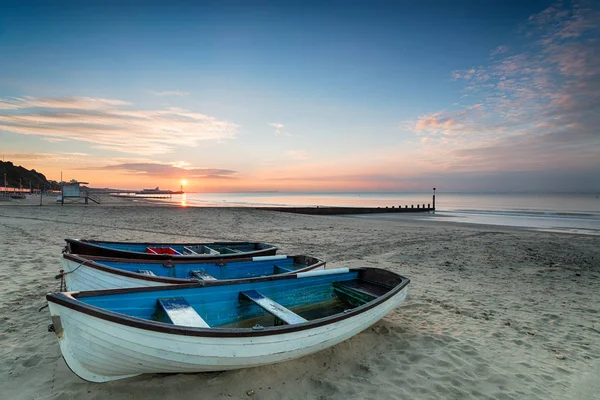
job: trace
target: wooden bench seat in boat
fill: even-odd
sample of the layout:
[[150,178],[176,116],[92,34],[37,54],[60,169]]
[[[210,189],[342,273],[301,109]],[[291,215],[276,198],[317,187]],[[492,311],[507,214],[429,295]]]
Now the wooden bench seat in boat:
[[185,299],[181,297],[175,298],[167,298],[157,299],[157,317],[159,321],[171,323],[177,325],[193,327],[208,328],[210,327],[204,320],[191,306]]
[[222,254],[219,251],[214,249],[210,247],[205,245],[204,247],[203,245],[203,250],[206,250],[207,254],[215,255]]
[[351,282],[337,282],[333,284],[335,291],[351,298],[356,302],[363,304],[383,295],[388,292],[391,288],[376,284],[363,281],[355,281]]
[[297,324],[307,322],[307,320],[296,314],[278,303],[263,295],[256,290],[240,291],[240,296],[253,302],[261,307],[268,312],[287,324]]
[[184,246],[183,249],[183,254],[190,255],[198,255],[198,253],[189,247],[188,246]]
[[153,271],[140,269],[135,272],[145,275],[152,276],[157,276],[152,272]]
[[190,272],[190,276],[193,278],[201,280],[215,280],[217,279],[207,273],[203,270],[193,270],[191,271]]
[[235,253],[242,253],[242,251],[240,250],[227,247],[225,247],[222,249],[222,253],[226,254]]
[[274,268],[274,269],[275,274],[280,274],[292,272],[295,270],[292,268],[275,265]]

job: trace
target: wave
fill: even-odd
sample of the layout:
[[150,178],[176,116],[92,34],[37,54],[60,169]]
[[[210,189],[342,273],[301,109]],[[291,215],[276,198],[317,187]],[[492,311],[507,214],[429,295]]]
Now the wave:
[[564,218],[600,219],[600,214],[589,212],[588,213],[582,212],[553,211],[539,210],[513,210],[509,211],[501,210],[466,210],[436,210],[439,212],[448,212],[456,214],[464,214],[485,215],[494,216],[517,217],[541,217]]

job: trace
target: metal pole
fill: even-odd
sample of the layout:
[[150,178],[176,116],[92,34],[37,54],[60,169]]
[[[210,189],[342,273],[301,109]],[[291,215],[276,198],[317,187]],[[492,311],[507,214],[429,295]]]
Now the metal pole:
[[434,212],[436,208],[435,203],[435,194],[436,188],[433,188],[433,210]]

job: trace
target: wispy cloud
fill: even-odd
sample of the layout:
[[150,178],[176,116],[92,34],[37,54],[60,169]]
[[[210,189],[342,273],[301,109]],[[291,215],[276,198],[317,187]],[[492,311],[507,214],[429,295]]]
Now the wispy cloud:
[[[106,162],[105,159],[92,156],[90,154],[78,152],[28,152],[24,153],[14,152],[5,153],[6,158],[17,163],[28,162],[42,162],[46,165],[63,165],[68,164],[70,168],[76,169],[81,166],[86,166],[92,163],[97,163]],[[127,161],[136,161],[140,159],[132,158],[134,159],[127,159]],[[122,162],[125,160],[115,159],[114,162]]]
[[275,129],[275,135],[278,136],[295,136],[285,130],[284,129],[284,125],[280,123],[276,122],[271,123],[267,124]]
[[509,47],[505,45],[503,45],[496,47],[490,54],[491,56],[495,56],[503,54],[508,52],[509,51]]
[[233,123],[219,120],[213,117],[179,108],[171,108],[156,110],[138,110],[130,108],[131,104],[120,100],[80,97],[49,99],[30,97],[0,99],[0,129],[20,134],[41,136],[48,141],[73,140],[90,143],[92,147],[126,153],[144,155],[161,154],[171,152],[177,147],[194,147],[201,141],[230,139],[235,137],[237,125]]
[[177,165],[178,163],[167,164],[148,162],[139,162],[135,163],[124,163],[94,167],[87,167],[81,169],[90,170],[116,170],[137,175],[141,174],[149,176],[155,176],[165,178],[179,178],[183,177],[190,178],[217,179],[236,179],[235,175],[237,172],[233,170],[214,168],[197,168],[188,166],[182,167]]
[[447,160],[451,160],[451,168],[466,170],[523,169],[546,169],[559,164],[565,168],[600,168],[600,31],[600,8],[598,2],[574,1],[566,4],[558,3],[531,17],[524,25],[522,51],[516,51],[502,45],[493,51],[488,64],[452,72],[453,79],[465,82],[465,93],[473,103],[434,112],[406,122],[400,126],[416,133],[426,148],[437,149]]
[[292,159],[297,160],[305,160],[310,158],[309,154],[305,151],[303,150],[295,149],[293,150],[289,150],[286,152],[288,156]]
[[181,91],[175,90],[177,91],[151,91],[149,92],[157,96],[187,96],[191,94],[189,92]]
[[131,103],[118,100],[101,98],[81,97],[46,98],[39,98],[28,96],[17,98],[16,97],[0,99],[0,110],[17,110],[35,108],[64,109],[83,110],[102,110],[113,107],[120,106],[130,105]]
[[268,125],[274,128],[275,128],[275,135],[282,135],[282,130],[284,127],[284,125],[280,123],[269,123]]

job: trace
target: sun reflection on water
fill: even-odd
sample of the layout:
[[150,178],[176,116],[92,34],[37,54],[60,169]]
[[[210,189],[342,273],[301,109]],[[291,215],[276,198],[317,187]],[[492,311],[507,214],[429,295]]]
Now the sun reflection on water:
[[186,207],[188,206],[187,201],[187,194],[185,193],[184,192],[181,196],[180,206],[182,207]]

